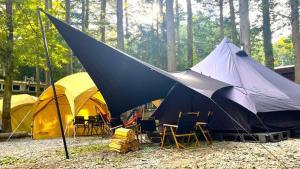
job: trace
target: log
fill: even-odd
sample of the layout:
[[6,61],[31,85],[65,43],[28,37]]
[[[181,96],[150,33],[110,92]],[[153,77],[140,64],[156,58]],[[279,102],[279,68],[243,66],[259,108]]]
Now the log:
[[[26,132],[16,132],[10,137],[13,138],[20,138],[29,137],[29,134]],[[0,139],[8,139],[12,133],[0,133]]]
[[133,130],[130,129],[120,128],[116,130],[114,135],[112,139],[110,144],[109,145],[110,150],[115,151],[122,153],[125,153],[131,150],[131,151],[135,151],[139,149],[139,143],[137,139],[135,138],[135,134]]

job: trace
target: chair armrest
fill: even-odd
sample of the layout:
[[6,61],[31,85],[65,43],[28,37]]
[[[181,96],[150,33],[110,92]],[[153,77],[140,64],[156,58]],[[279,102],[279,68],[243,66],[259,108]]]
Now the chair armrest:
[[209,123],[203,122],[196,122],[196,125],[207,125]]
[[179,126],[177,125],[165,124],[162,125],[165,127],[172,127],[177,128]]
[[121,125],[116,126],[109,129],[112,130],[113,130],[124,126]]

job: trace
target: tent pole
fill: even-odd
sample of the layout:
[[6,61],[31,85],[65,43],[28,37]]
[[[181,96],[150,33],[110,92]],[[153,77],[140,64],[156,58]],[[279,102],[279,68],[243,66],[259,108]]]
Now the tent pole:
[[69,159],[69,156],[66,141],[64,133],[64,131],[62,123],[61,115],[58,101],[55,87],[54,82],[52,69],[51,62],[49,54],[47,40],[45,34],[44,29],[40,12],[42,9],[38,7],[37,10],[38,17],[39,19],[40,27],[42,34],[44,47],[45,51],[45,55],[47,60],[47,66],[49,70],[50,75],[50,79],[53,91],[56,107],[59,120],[60,127],[61,131],[65,153],[66,159]]

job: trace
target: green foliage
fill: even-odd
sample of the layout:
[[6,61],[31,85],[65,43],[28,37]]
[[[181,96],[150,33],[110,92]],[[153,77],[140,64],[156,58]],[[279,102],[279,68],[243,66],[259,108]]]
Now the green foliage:
[[[43,1],[29,0],[23,0],[21,1],[14,1],[14,5],[13,9],[14,13],[13,19],[14,31],[14,47],[13,52],[15,60],[14,59],[15,69],[15,75],[14,79],[18,80],[22,80],[26,76],[34,76],[32,69],[32,67],[38,66],[43,69],[47,69],[46,62],[44,55],[44,50],[41,33],[38,20],[37,13],[37,6],[44,7]],[[50,26],[50,30],[46,32],[47,39],[48,41],[50,54],[54,68],[54,77],[59,78],[63,77],[64,73],[61,73],[68,62],[67,56],[68,52],[66,45],[61,37],[53,26]],[[53,0],[53,9],[49,12],[62,19],[64,16],[62,5],[59,0]],[[1,23],[0,32],[1,33],[0,40],[2,42],[6,42],[5,28],[2,23],[5,23],[5,18],[1,16],[0,23]],[[5,44],[0,42],[0,49],[5,49]],[[47,18],[43,14],[43,22],[49,22]]]
[[295,63],[294,60],[293,50],[293,46],[291,36],[287,37],[281,37],[278,41],[274,43],[273,47],[274,53],[274,57],[275,61],[274,65],[277,66],[291,65]]

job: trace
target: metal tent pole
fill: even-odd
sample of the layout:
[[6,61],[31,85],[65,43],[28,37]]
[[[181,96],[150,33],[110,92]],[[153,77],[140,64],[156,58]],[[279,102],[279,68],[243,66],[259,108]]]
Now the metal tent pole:
[[39,17],[40,28],[42,33],[43,41],[45,52],[46,57],[47,61],[47,65],[49,70],[50,75],[50,79],[53,91],[55,103],[56,105],[57,113],[59,121],[61,132],[62,137],[63,141],[66,158],[67,159],[69,159],[69,156],[66,141],[64,133],[64,131],[62,123],[61,115],[58,101],[55,87],[54,82],[52,69],[51,62],[49,54],[47,40],[45,34],[43,25],[41,16],[40,11],[42,11],[43,10],[38,7],[37,9],[38,19]]

